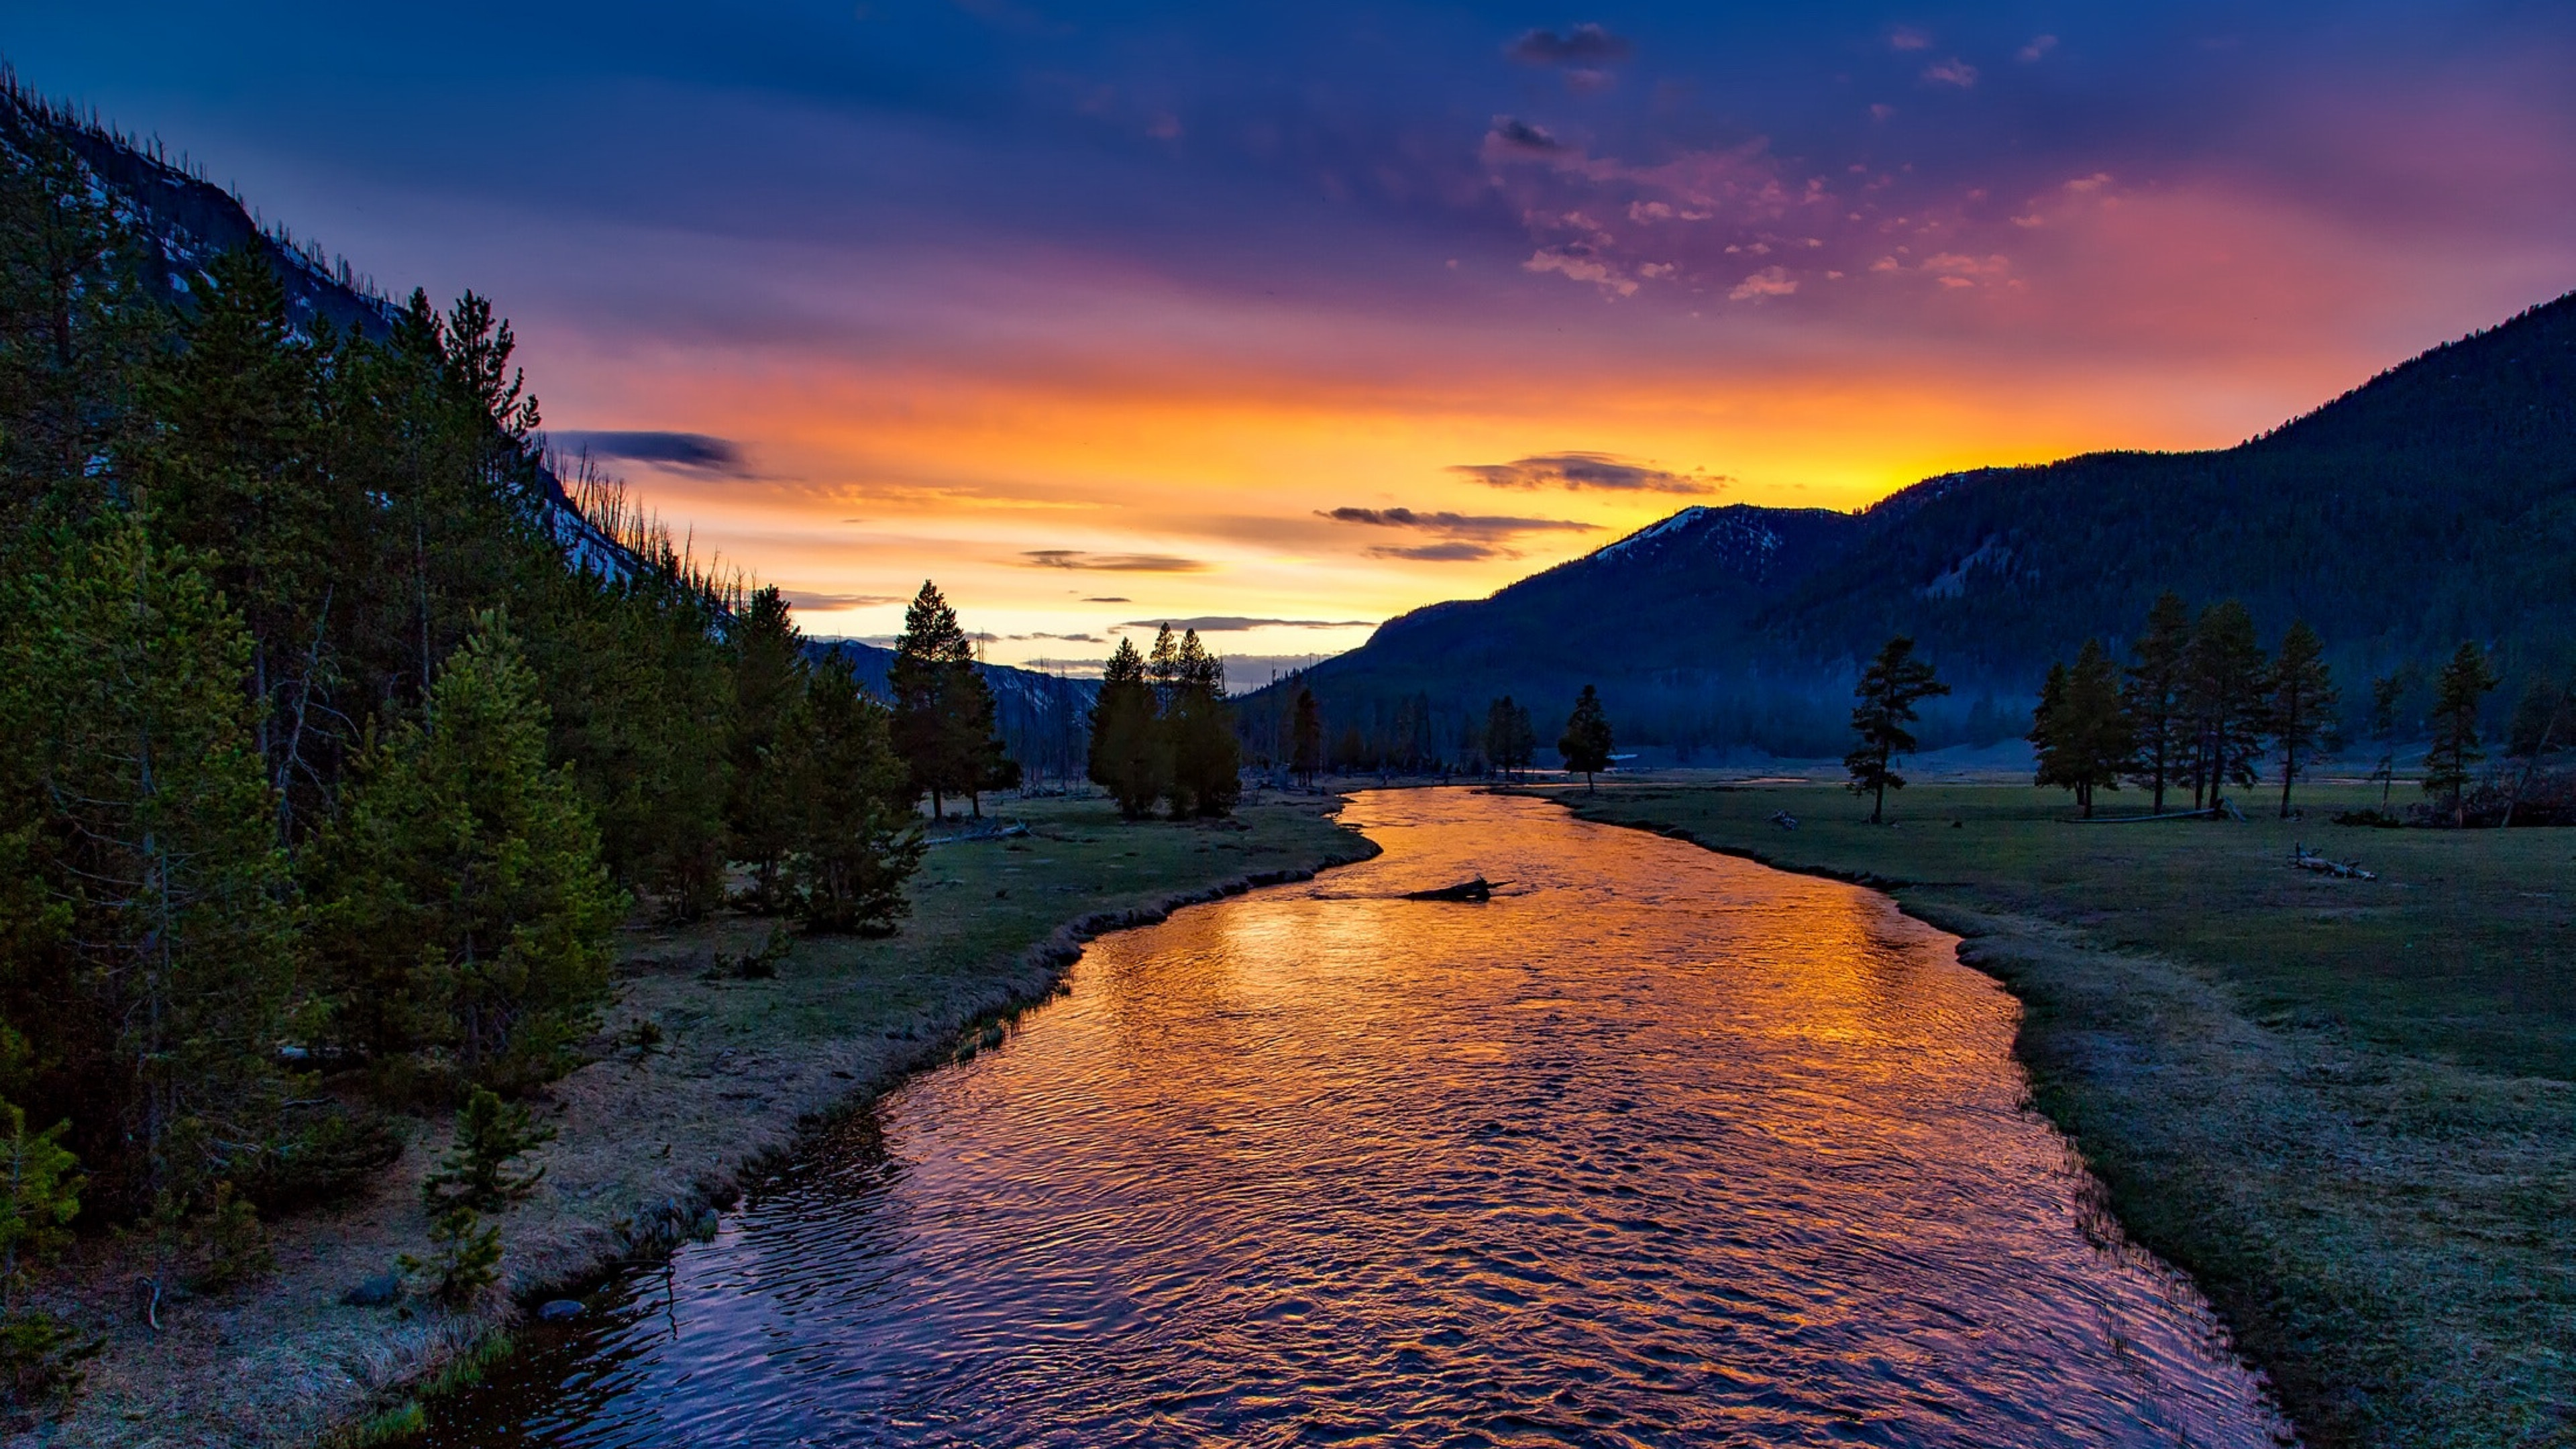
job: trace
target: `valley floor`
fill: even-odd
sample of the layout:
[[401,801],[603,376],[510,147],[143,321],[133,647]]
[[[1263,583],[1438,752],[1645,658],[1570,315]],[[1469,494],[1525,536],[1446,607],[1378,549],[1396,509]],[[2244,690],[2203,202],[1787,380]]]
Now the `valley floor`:
[[[2037,1106],[2080,1144],[2130,1234],[2191,1273],[2231,1322],[2241,1349],[2269,1374],[2309,1442],[2321,1445],[2495,1446],[2576,1444],[2576,929],[2576,831],[2447,832],[2339,827],[2324,822],[2338,808],[2379,801],[2375,787],[2302,788],[2304,820],[2281,821],[2250,791],[2247,823],[2077,824],[2063,793],[2002,784],[1917,786],[1890,798],[1891,826],[1870,826],[1851,795],[1820,784],[1709,785],[1678,775],[1599,789],[1549,789],[1582,817],[1655,830],[1783,867],[1886,888],[1909,913],[1967,938],[1961,956],[2002,980],[2026,1007],[2017,1049],[2031,1072]],[[2376,882],[2287,868],[2294,842],[2379,872]],[[2115,794],[2108,808],[2138,811],[2144,802]]]
[[[715,961],[757,951],[771,923],[729,914],[687,928],[634,927],[625,937],[599,1057],[547,1090],[537,1116],[561,1135],[536,1155],[547,1171],[536,1195],[501,1218],[509,1294],[466,1314],[410,1302],[370,1308],[343,1305],[348,1288],[392,1269],[398,1253],[426,1250],[418,1180],[446,1146],[446,1123],[429,1128],[369,1196],[340,1210],[294,1217],[271,1226],[277,1268],[247,1290],[163,1305],[157,1335],[141,1320],[115,1238],[88,1238],[42,1300],[108,1342],[72,1415],[11,1443],[86,1447],[306,1445],[390,1408],[399,1420],[403,1395],[515,1318],[533,1298],[592,1279],[607,1265],[705,1230],[711,1211],[827,1114],[949,1055],[981,1028],[1044,996],[1089,934],[1157,919],[1174,906],[1366,857],[1375,847],[1329,820],[1338,798],[1272,797],[1220,823],[1123,822],[1101,801],[1009,802],[1029,836],[935,844],[913,886],[914,915],[892,939],[799,938],[772,979],[706,979]],[[644,1021],[659,1029],[658,1043],[637,1045]]]

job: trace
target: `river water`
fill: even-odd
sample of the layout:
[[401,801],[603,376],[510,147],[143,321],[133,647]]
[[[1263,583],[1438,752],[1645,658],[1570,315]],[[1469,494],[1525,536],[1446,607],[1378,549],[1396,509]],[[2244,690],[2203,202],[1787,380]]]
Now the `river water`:
[[[1585,824],[1535,799],[1422,790],[1359,795],[1344,815],[1387,848],[1377,861],[1210,905],[1095,943],[1072,973],[1073,995],[1029,1015],[1005,1047],[908,1083],[726,1217],[717,1237],[606,1291],[588,1320],[535,1338],[484,1386],[439,1405],[427,1443],[450,1445],[1776,1444],[2257,1446],[2287,1434],[2193,1290],[2103,1224],[2060,1136],[2024,1108],[2011,999],[1954,957],[1954,942],[1861,889],[1777,872],[1641,833]],[[1402,902],[1394,895],[1479,874],[1513,883],[1487,904]]]

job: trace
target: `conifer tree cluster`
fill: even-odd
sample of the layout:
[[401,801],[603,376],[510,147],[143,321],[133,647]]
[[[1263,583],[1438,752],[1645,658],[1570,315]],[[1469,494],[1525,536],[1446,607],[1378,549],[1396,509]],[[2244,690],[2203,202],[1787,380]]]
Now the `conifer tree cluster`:
[[[2288,818],[2295,783],[2325,754],[2340,746],[2334,724],[2340,697],[2318,636],[2303,620],[2290,624],[2275,655],[2261,648],[2251,614],[2235,599],[2212,604],[2194,616],[2180,597],[2167,591],[2154,602],[2125,669],[2116,666],[2100,640],[2086,640],[2073,666],[2053,664],[2028,736],[2038,752],[2037,785],[2067,788],[2089,818],[2098,792],[2133,783],[2150,793],[2150,813],[2164,814],[2167,797],[2189,787],[2193,810],[2216,809],[2226,789],[2254,785],[2268,756],[2277,759],[2281,787],[2278,812]],[[2382,710],[2393,711],[2394,695],[2383,690]]]
[[[1240,794],[1241,749],[1231,708],[1225,698],[1223,658],[1207,651],[1192,628],[1176,638],[1168,625],[1161,627],[1151,654],[1141,654],[1124,638],[1106,665],[1100,693],[1091,715],[1090,778],[1109,792],[1127,818],[1142,818],[1166,801],[1173,817],[1221,817],[1231,812]],[[1302,704],[1299,729],[1312,719],[1316,744],[1320,743],[1320,721]]]
[[907,610],[904,629],[896,642],[888,680],[893,699],[893,738],[915,792],[930,797],[934,818],[943,818],[946,798],[965,795],[979,817],[981,793],[1019,784],[1019,766],[1007,757],[995,728],[996,700],[977,666],[973,648],[954,611],[933,582],[926,580]]
[[[146,1220],[184,1256],[243,1241],[248,1215],[354,1187],[400,1150],[381,1112],[526,1089],[571,1065],[608,989],[609,934],[635,901],[684,919],[724,902],[734,862],[747,866],[746,904],[832,929],[881,929],[899,917],[918,848],[890,711],[859,693],[844,666],[816,668],[775,590],[745,597],[632,514],[604,480],[569,501],[548,467],[509,325],[471,292],[443,312],[418,293],[363,333],[297,315],[271,262],[252,250],[210,257],[167,306],[144,283],[169,264],[62,142],[15,133],[0,151],[0,730],[0,1105],[22,1184],[0,1221]],[[51,1239],[0,1226],[0,1278]],[[321,1070],[348,1071],[347,1090],[316,1090]]]
[[1506,694],[1489,702],[1481,742],[1489,768],[1510,777],[1532,765],[1537,744],[1536,732],[1529,709]]

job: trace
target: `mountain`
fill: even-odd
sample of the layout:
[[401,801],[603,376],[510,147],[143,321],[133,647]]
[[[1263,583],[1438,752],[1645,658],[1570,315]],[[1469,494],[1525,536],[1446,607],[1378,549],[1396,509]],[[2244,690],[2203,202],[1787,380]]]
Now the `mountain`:
[[2324,634],[2351,707],[2366,675],[2435,663],[2468,637],[2495,647],[2512,697],[2516,676],[2564,669],[2576,632],[2576,292],[2397,366],[2309,414],[2230,449],[2177,453],[2103,452],[2040,466],[1975,470],[1923,481],[1853,515],[1744,506],[1687,509],[1614,544],[1475,601],[1443,602],[1389,621],[1361,648],[1306,673],[1335,729],[1384,736],[1398,718],[1431,717],[1430,735],[1445,753],[1505,691],[1533,705],[1546,740],[1582,683],[1599,683],[1625,741],[1694,750],[1744,745],[1786,754],[1837,753],[1855,664],[1892,633],[1912,633],[1960,692],[1927,712],[1927,745],[2011,738],[2050,660],[2071,656],[2088,635],[2122,645],[2157,593],[2171,587],[2196,604],[2232,596],[2246,601],[2268,638],[2302,617]]
[[[23,89],[12,76],[0,71],[0,150],[12,165],[34,165],[50,140],[73,156],[86,186],[109,199],[120,222],[145,238],[156,262],[139,278],[147,295],[163,304],[182,305],[205,281],[205,268],[222,252],[248,249],[268,261],[284,287],[289,318],[306,337],[324,326],[381,341],[391,332],[399,309],[342,259],[335,259],[316,244],[258,220],[242,199],[171,159],[154,143],[145,143]],[[593,523],[551,466],[539,469],[538,515],[572,563],[611,578],[625,578],[639,566],[628,544]]]

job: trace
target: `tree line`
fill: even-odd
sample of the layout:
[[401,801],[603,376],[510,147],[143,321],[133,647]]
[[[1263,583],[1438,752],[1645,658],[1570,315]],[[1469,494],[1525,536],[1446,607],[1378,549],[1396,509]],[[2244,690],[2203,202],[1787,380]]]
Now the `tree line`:
[[1010,777],[991,730],[992,702],[935,587],[914,602],[890,705],[862,694],[845,663],[813,656],[775,588],[753,591],[688,556],[595,475],[563,506],[508,324],[472,292],[442,312],[416,291],[374,334],[294,319],[273,267],[253,251],[211,257],[174,306],[155,302],[144,279],[165,261],[64,146],[37,143],[0,166],[0,723],[14,743],[0,760],[0,1167],[0,1379],[69,1351],[17,1304],[29,1265],[75,1214],[142,1230],[156,1293],[225,1282],[256,1250],[255,1215],[333,1197],[372,1179],[402,1150],[390,1113],[520,1094],[576,1065],[607,993],[611,932],[636,902],[685,921],[728,901],[832,931],[892,929],[921,848],[914,801],[972,797]]
[[[2071,665],[2061,660],[2050,667],[2028,737],[2037,751],[2036,784],[2068,789],[2089,818],[2098,793],[2133,785],[2149,793],[2151,814],[2166,814],[2167,796],[2189,791],[2192,812],[2217,811],[2226,790],[2254,786],[2267,759],[2278,767],[2280,818],[2291,814],[2294,786],[2320,761],[2347,747],[2337,723],[2341,697],[2319,636],[2306,622],[2293,620],[2272,652],[2262,648],[2249,610],[2231,598],[2194,612],[2170,590],[2156,599],[2125,663],[2114,659],[2099,639],[2087,639]],[[2487,757],[2479,726],[2484,697],[2501,683],[2482,646],[2465,640],[2436,674],[2421,788],[2464,825],[2475,767]],[[2371,681],[2371,735],[2385,747],[2375,777],[2393,782],[2399,704],[2410,683],[2402,670]],[[2533,753],[2545,750],[2559,713],[2554,701],[2544,700]]]

